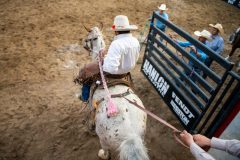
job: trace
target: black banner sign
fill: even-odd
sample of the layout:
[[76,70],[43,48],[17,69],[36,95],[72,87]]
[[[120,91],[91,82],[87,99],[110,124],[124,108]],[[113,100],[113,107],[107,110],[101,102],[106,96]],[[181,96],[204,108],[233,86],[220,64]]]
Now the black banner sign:
[[198,118],[200,113],[196,110],[194,106],[192,106],[181,94],[180,95],[178,89],[177,91],[173,85],[172,87],[170,80],[165,76],[167,75],[161,74],[161,73],[160,69],[153,64],[155,63],[151,63],[151,59],[149,59],[146,55],[143,61],[142,69],[141,69],[143,73],[146,77],[151,83],[163,99],[165,103],[169,106],[172,111],[177,117],[186,129],[189,131],[191,130],[194,124]]

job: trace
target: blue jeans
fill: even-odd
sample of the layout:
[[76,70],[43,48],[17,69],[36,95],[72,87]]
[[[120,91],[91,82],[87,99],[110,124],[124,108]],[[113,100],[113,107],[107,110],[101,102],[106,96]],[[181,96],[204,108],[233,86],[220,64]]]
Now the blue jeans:
[[[163,32],[165,32],[166,28],[166,27],[162,28],[157,28],[159,29]],[[161,43],[163,41],[163,37],[162,39],[160,35],[160,39]]]
[[159,29],[163,32],[165,32],[166,28],[166,27],[162,28],[157,28]]
[[[193,74],[193,71],[197,72],[195,73],[201,75],[202,71],[200,69],[196,68],[192,68],[192,70],[190,72],[185,70],[184,69],[184,74],[188,76],[186,77],[189,77],[194,83],[196,80],[196,76],[194,72]],[[184,79],[184,78],[180,76],[180,80],[183,81]],[[180,85],[178,84],[177,84],[178,86]]]
[[83,84],[82,91],[82,96],[81,97],[82,101],[87,101],[89,99],[90,89],[91,86],[87,84]]
[[[189,71],[184,70],[184,74],[188,76],[195,84],[196,80],[197,79],[195,74],[197,74],[201,75],[202,71],[200,69],[196,68],[192,68],[192,71],[189,72]],[[195,94],[197,94],[199,93],[192,88],[192,92]],[[184,80],[183,77],[180,76],[180,80],[183,81]],[[179,87],[181,86],[177,83],[175,84]],[[193,73],[194,70],[196,73]]]
[[[213,58],[212,60],[209,56],[205,61],[206,62],[204,62],[206,66],[210,67],[211,63],[212,65],[213,60]],[[204,72],[203,74],[203,78],[206,79],[207,76]]]
[[192,68],[192,71],[191,72],[185,71],[185,73],[194,83],[196,80],[196,76],[194,72],[193,74],[193,71],[197,72],[195,73],[201,75],[201,70],[197,68]]
[[212,60],[209,56],[208,58],[206,58],[205,62],[204,62],[206,66],[210,67],[211,63],[212,65],[213,60],[213,58]]

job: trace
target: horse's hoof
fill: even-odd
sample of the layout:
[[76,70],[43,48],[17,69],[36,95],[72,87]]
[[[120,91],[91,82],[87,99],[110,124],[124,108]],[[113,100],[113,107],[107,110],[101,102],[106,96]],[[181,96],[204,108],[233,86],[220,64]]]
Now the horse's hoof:
[[88,127],[88,131],[90,135],[95,136],[97,135],[96,132],[95,128],[96,130],[96,126],[95,123],[93,123],[89,122]]
[[102,159],[106,159],[104,160],[109,159],[109,154],[107,150],[106,152],[102,149],[100,149],[98,153],[98,157]]
[[88,130],[89,135],[93,136],[97,136],[97,134],[95,130]]

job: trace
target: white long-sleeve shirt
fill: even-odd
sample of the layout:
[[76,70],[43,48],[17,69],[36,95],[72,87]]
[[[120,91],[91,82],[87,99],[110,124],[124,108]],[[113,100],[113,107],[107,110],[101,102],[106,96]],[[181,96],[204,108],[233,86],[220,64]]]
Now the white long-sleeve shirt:
[[[228,152],[230,154],[239,158],[240,158],[240,141],[236,140],[224,140],[216,138],[213,137],[211,140],[211,148],[213,148]],[[190,146],[190,150],[194,157],[198,160],[216,160],[213,157],[201,148],[195,143],[192,143]]]
[[140,45],[138,40],[129,33],[130,34],[121,34],[116,36],[110,46],[107,54],[105,58],[104,59],[103,70],[111,74],[123,74],[128,72],[135,67],[137,61],[140,53]]

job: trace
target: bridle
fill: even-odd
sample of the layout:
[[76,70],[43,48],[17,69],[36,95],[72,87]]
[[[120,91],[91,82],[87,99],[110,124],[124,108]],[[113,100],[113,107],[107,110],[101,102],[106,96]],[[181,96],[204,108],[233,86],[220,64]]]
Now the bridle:
[[89,51],[89,55],[91,51],[92,53],[93,49],[93,42],[99,38],[99,36],[97,36],[97,37],[89,39],[87,39],[83,42],[85,42],[84,45],[83,45],[86,50]]
[[[102,49],[103,45],[105,47],[104,41],[102,40],[101,39],[101,34],[96,35],[94,38],[90,38],[85,40],[84,41],[83,47],[89,52],[89,56],[91,56],[91,54],[98,54],[99,50],[98,49]],[[96,45],[100,45],[100,47],[96,50],[94,48],[94,42],[97,40],[101,41],[99,42],[101,43]],[[94,53],[95,52],[97,53]]]
[[[101,32],[103,27],[103,23],[101,23],[101,25],[100,30],[98,27],[94,27],[90,29],[88,28],[83,24],[83,26],[86,30],[88,33],[87,38],[81,43],[83,43],[83,47],[89,52],[89,57],[92,54],[98,54],[93,52],[99,52],[100,49],[105,48],[105,44],[103,40]],[[96,41],[96,46],[94,46],[95,44],[93,43],[97,40],[101,40],[97,42]],[[96,48],[96,49],[95,51],[95,47],[98,47],[100,48]]]

